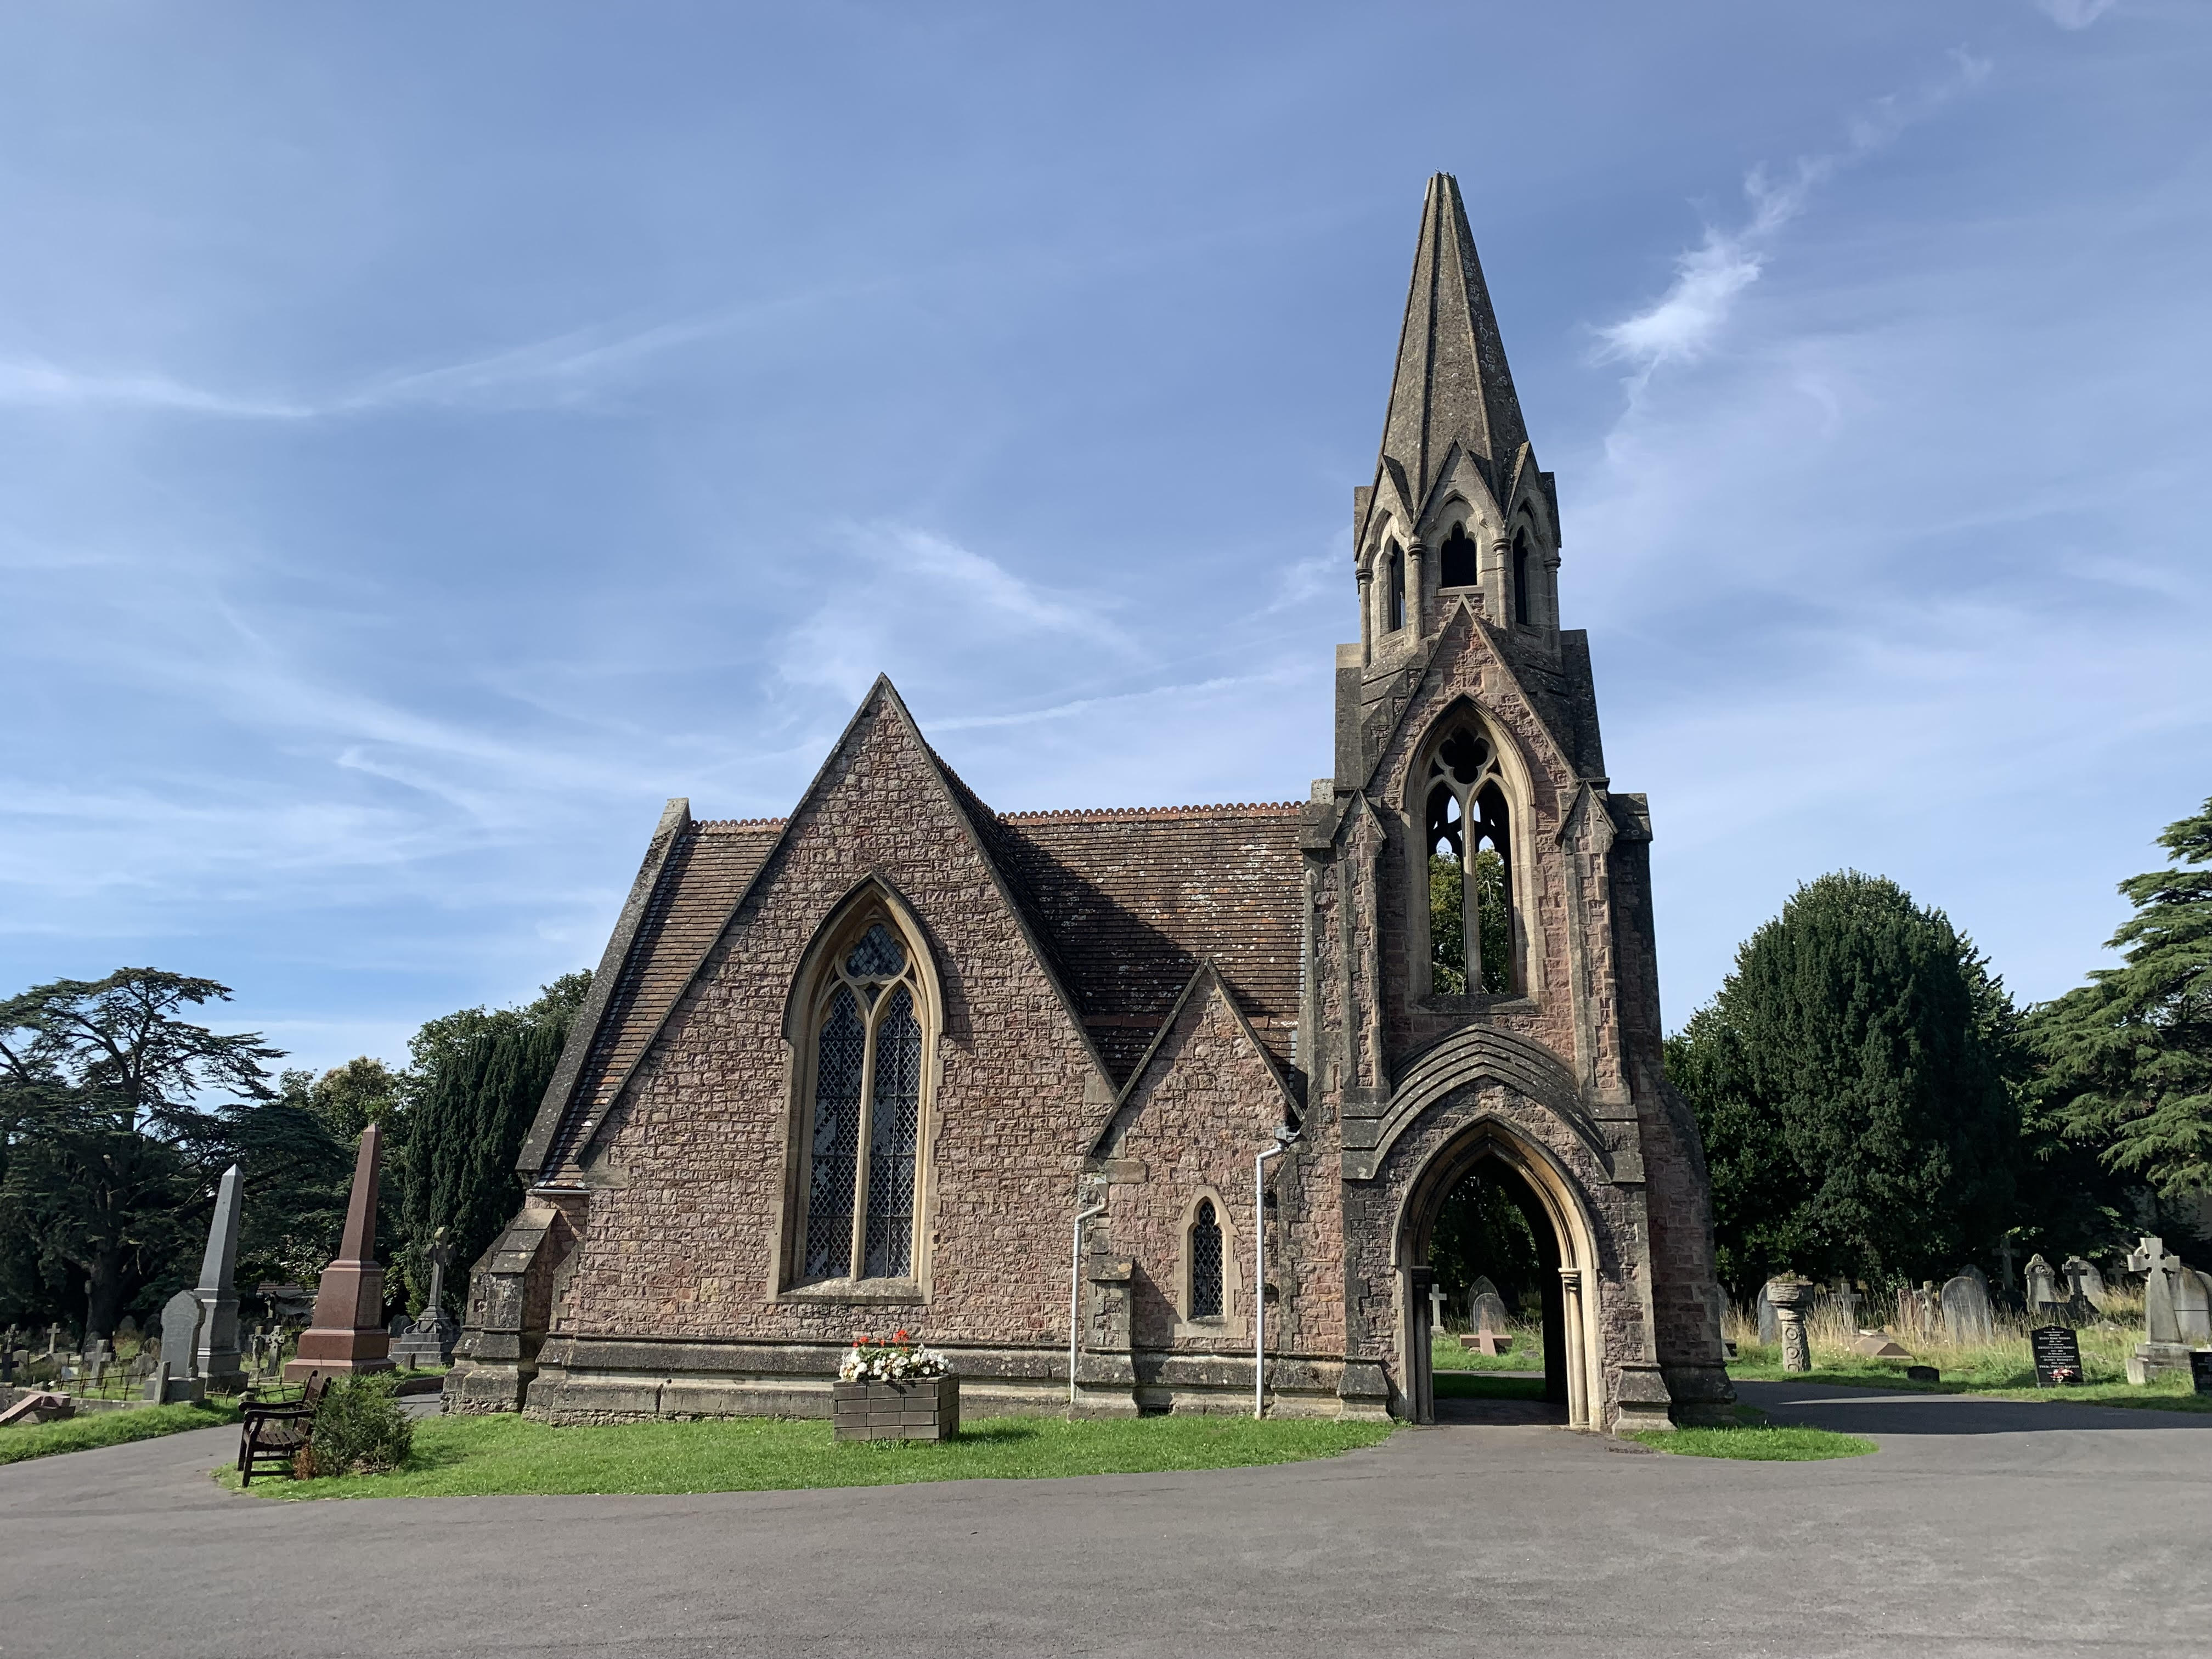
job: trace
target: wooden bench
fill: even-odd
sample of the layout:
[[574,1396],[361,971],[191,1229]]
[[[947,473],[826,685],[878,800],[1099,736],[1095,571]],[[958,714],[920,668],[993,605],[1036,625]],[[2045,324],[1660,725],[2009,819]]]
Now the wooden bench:
[[243,1486],[250,1485],[255,1472],[291,1474],[297,1454],[309,1443],[314,1413],[329,1386],[329,1379],[319,1374],[312,1377],[298,1398],[272,1399],[259,1397],[251,1389],[241,1401],[241,1441],[237,1466]]

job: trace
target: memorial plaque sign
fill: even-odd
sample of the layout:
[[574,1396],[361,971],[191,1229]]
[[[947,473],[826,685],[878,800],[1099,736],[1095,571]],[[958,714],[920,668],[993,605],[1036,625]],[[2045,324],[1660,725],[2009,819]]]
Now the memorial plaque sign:
[[2076,1385],[2085,1381],[2077,1332],[2064,1326],[2047,1325],[2031,1330],[2030,1340],[2038,1388]]
[[2197,1349],[2191,1352],[2190,1358],[2194,1390],[2197,1395],[2212,1395],[2212,1350]]

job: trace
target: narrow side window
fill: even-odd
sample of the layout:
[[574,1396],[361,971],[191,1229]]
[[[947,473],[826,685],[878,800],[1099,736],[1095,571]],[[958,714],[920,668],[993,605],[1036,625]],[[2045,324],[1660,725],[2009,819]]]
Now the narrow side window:
[[1190,1267],[1189,1318],[1218,1318],[1223,1316],[1223,1235],[1211,1200],[1200,1200],[1190,1227],[1188,1249]]

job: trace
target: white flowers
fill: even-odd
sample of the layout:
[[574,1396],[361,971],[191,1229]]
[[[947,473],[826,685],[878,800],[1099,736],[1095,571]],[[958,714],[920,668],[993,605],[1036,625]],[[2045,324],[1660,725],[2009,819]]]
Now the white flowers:
[[865,1335],[858,1337],[841,1364],[837,1377],[842,1382],[916,1380],[931,1379],[950,1375],[951,1366],[945,1355],[910,1340],[907,1332],[901,1330],[889,1341]]

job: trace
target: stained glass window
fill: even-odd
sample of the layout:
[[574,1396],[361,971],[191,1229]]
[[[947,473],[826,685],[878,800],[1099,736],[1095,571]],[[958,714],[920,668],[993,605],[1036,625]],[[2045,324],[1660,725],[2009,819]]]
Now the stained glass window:
[[809,1281],[855,1278],[908,1278],[914,1273],[915,1208],[925,1076],[924,1002],[913,954],[886,920],[877,920],[831,965],[832,988],[823,1003],[807,1144],[811,1161],[804,1229],[804,1278]]
[[912,1209],[920,1114],[921,1032],[914,1014],[912,994],[902,985],[890,995],[878,1030],[872,1096],[866,1246],[866,1272],[869,1277],[903,1277],[908,1273],[913,1225]]
[[1195,1319],[1223,1316],[1223,1236],[1212,1201],[1201,1199],[1192,1224],[1189,1240],[1190,1285],[1189,1317]]
[[807,1278],[842,1277],[849,1269],[854,1192],[857,1172],[866,1030],[852,994],[841,986],[834,995],[819,1037],[811,1141],[812,1172],[809,1198],[805,1255]]

